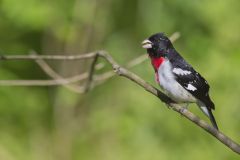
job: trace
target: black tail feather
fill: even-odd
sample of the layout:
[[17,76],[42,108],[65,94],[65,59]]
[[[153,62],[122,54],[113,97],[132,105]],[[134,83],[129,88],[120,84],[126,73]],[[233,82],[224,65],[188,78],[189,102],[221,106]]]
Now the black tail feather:
[[212,102],[213,106],[208,106],[200,101],[197,102],[197,103],[200,108],[203,112],[204,114],[208,116],[214,128],[218,130],[218,126],[215,119],[213,114],[212,111],[213,108],[211,108],[215,106],[214,105]]
[[219,130],[218,127],[218,126],[215,119],[213,114],[212,113],[211,109],[208,108],[209,116],[210,120],[212,124],[215,129]]

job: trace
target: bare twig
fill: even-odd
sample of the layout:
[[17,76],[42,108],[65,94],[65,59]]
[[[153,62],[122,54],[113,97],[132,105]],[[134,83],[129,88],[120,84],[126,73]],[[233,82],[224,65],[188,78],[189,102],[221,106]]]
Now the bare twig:
[[[88,73],[87,72],[79,75],[71,76],[73,77],[63,78],[63,77],[58,79],[48,80],[0,80],[0,86],[51,86],[62,85],[66,85],[78,82],[83,80],[87,78],[88,77]],[[83,91],[83,87],[81,92],[82,93]]]
[[90,53],[81,55],[0,55],[0,60],[37,60],[41,59],[48,60],[82,60],[94,58],[93,57],[97,54],[94,52]]
[[87,80],[86,83],[85,90],[84,91],[85,93],[88,92],[91,86],[92,81],[95,68],[95,66],[97,62],[99,55],[98,53],[97,53],[92,62],[91,67],[90,65],[90,70],[88,75],[89,75]]
[[75,76],[69,78],[61,79],[45,80],[0,80],[0,86],[52,86],[61,85],[65,85],[77,82],[83,80],[81,79],[85,79],[87,75],[83,74]]
[[[53,70],[44,60],[40,59],[36,60],[36,62],[43,70],[48,76],[56,80],[62,80],[62,82],[67,83],[69,84],[62,85],[65,87],[74,92],[81,93],[83,93],[84,89],[83,87],[77,85],[71,84],[70,86],[70,82],[66,79],[64,78]],[[89,74],[81,74],[81,77],[80,78],[83,79],[89,76],[87,75]],[[33,55],[37,55],[37,53],[32,51],[31,54]],[[79,78],[79,76],[77,77]],[[79,80],[78,78],[77,80]]]
[[178,38],[179,40],[180,34],[179,32],[178,32],[174,32],[169,38],[172,43],[176,41]]

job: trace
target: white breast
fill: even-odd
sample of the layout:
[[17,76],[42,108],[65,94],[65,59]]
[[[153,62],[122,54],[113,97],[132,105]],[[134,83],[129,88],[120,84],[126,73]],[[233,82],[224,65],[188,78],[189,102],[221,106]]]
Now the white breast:
[[169,60],[165,60],[161,65],[158,71],[158,75],[160,83],[160,85],[166,93],[169,96],[174,100],[177,102],[196,102],[196,98],[194,98],[194,96],[180,85],[175,79],[175,77],[173,73],[172,72],[172,66]]

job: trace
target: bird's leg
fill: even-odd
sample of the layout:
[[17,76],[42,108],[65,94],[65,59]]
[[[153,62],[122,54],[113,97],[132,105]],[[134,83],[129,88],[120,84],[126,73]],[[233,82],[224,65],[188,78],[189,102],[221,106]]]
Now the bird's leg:
[[170,109],[171,109],[171,107],[167,102],[166,104],[167,108]]
[[155,72],[155,80],[158,84],[159,82],[159,77],[157,72]]
[[187,104],[182,108],[186,108],[184,109],[188,110],[189,103],[185,103]]

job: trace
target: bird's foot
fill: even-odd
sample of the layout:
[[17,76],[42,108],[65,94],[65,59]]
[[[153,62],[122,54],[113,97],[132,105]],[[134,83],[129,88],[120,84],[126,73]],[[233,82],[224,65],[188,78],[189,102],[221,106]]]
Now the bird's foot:
[[183,114],[187,109],[188,111],[188,104],[189,106],[188,102],[185,106],[180,109],[181,116],[183,116]]

